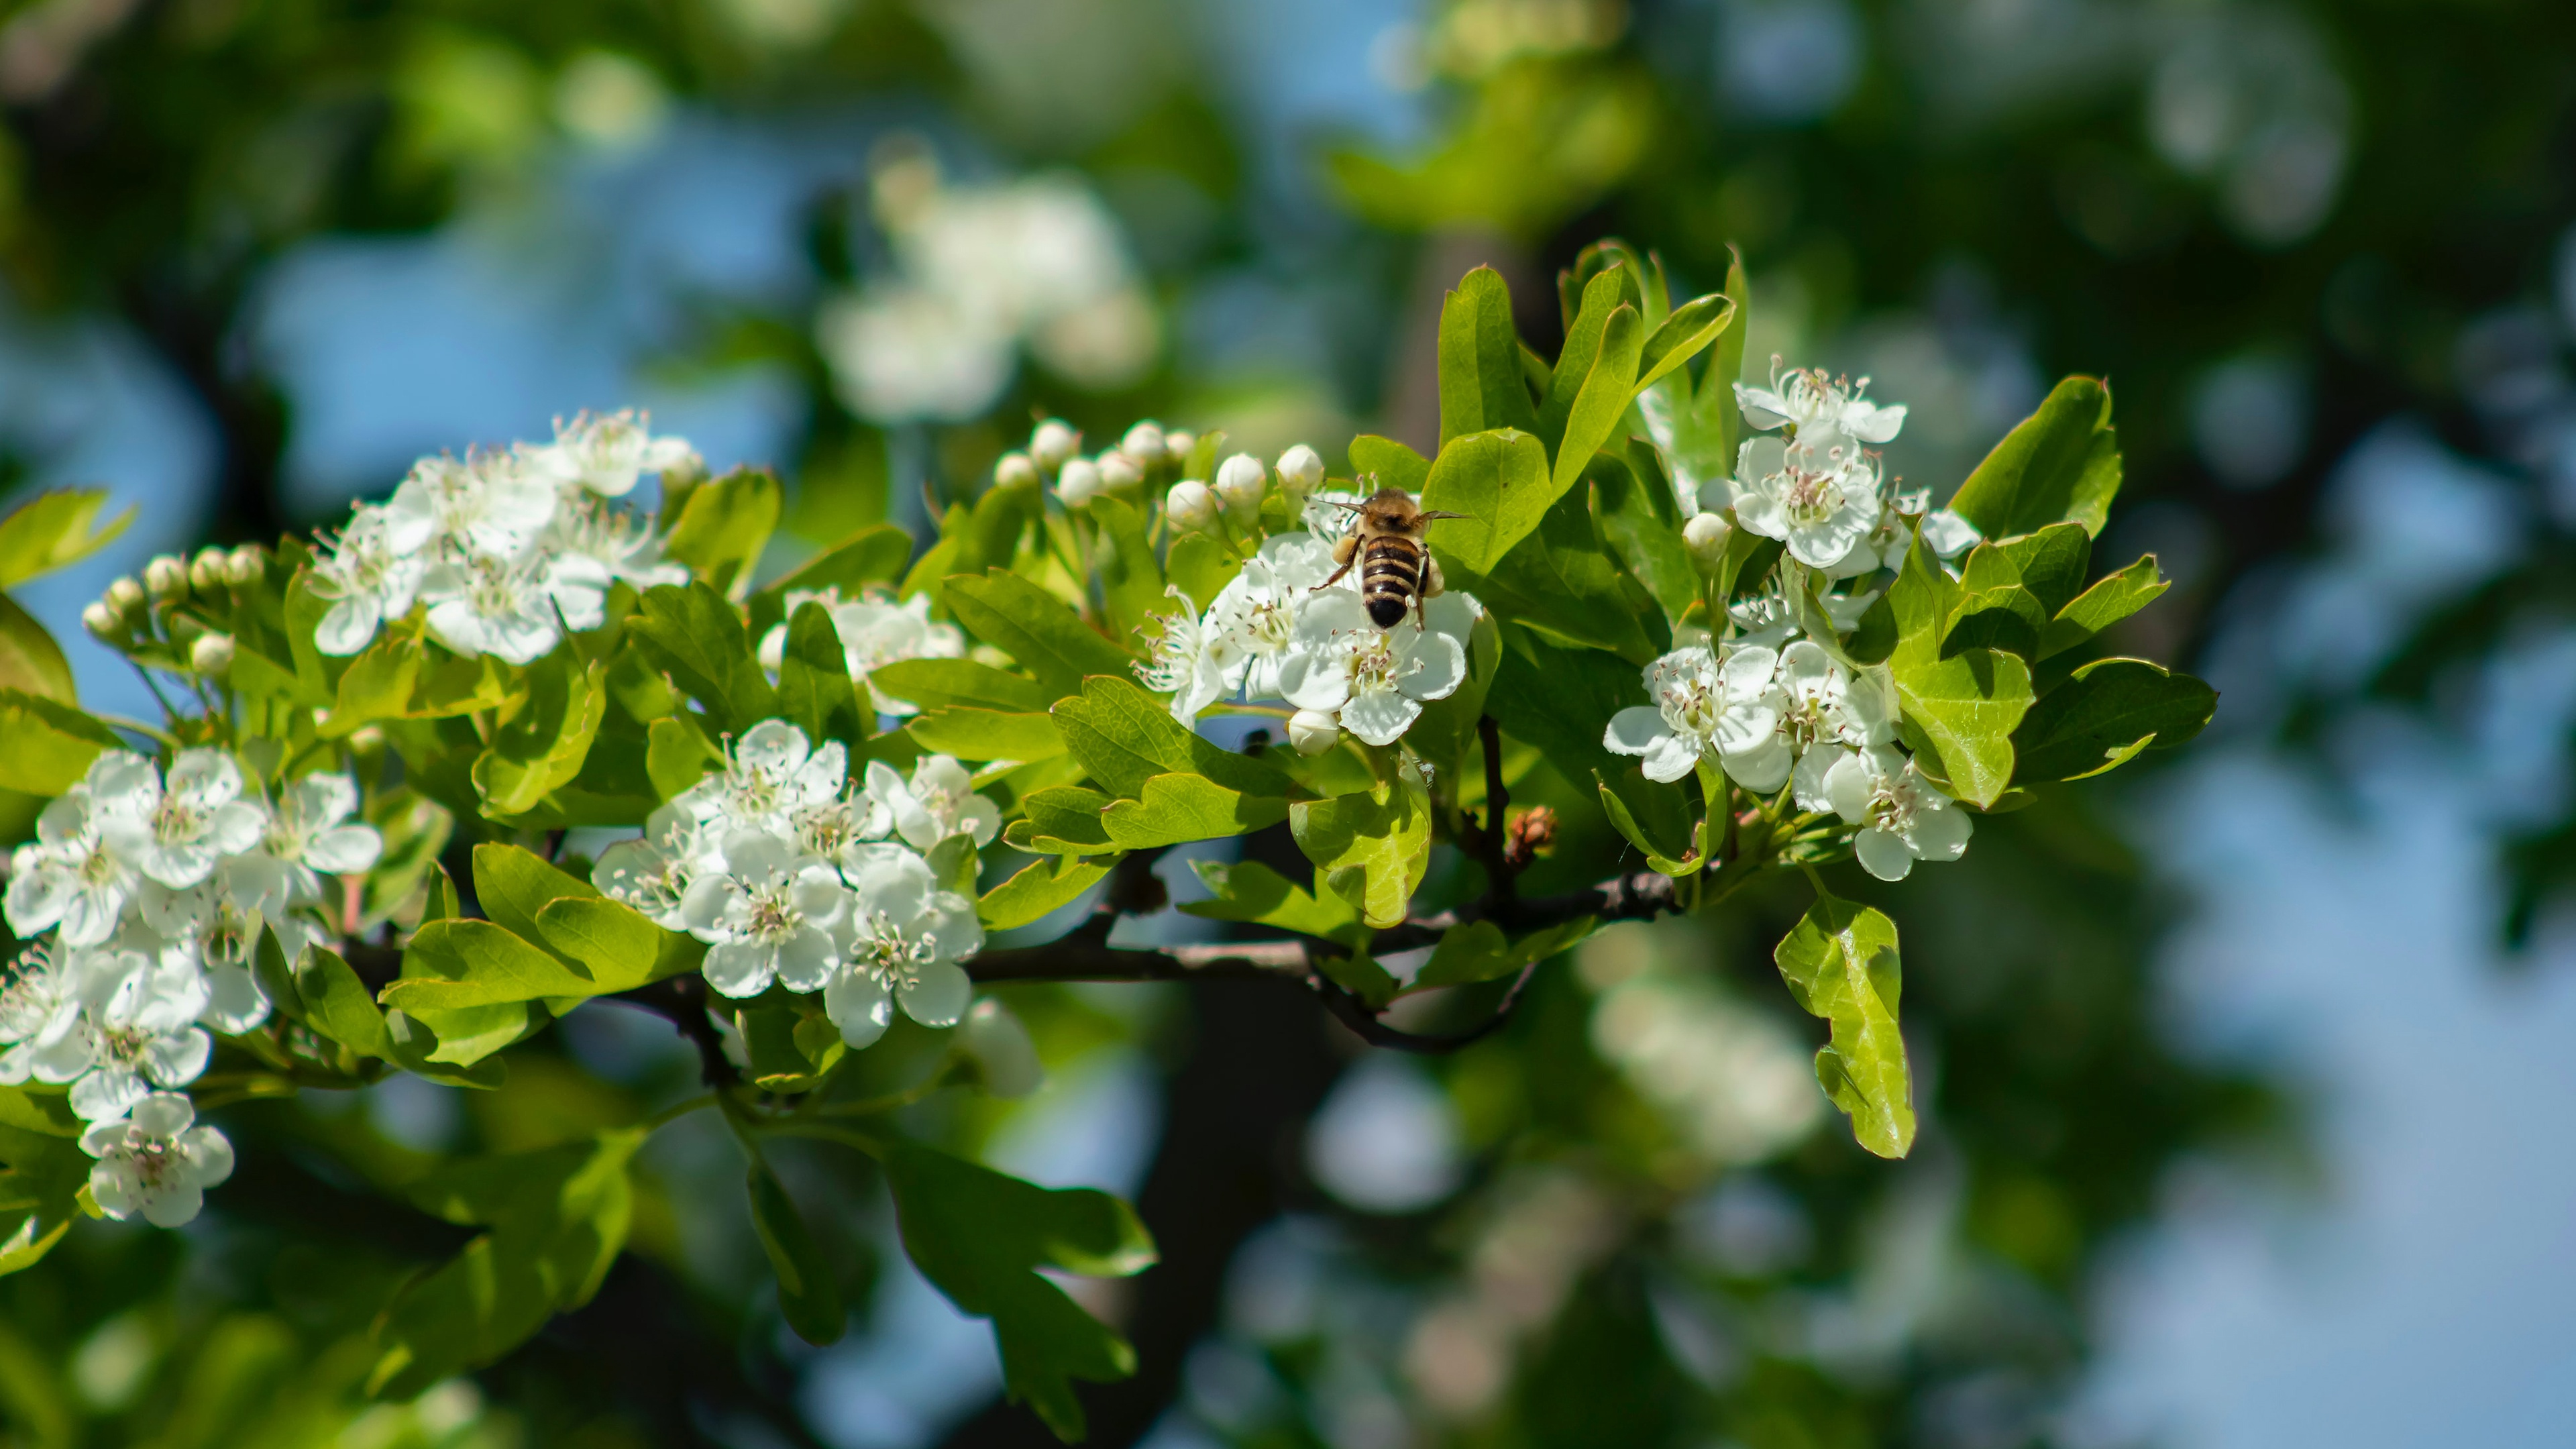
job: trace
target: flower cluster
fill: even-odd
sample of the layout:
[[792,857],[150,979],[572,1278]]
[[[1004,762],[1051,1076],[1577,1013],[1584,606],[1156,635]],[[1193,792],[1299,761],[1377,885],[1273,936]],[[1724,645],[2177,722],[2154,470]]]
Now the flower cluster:
[[1875,446],[1894,440],[1903,425],[1907,408],[1866,399],[1867,377],[1851,384],[1817,369],[1783,371],[1776,357],[1769,388],[1737,386],[1738,402],[1748,422],[1762,434],[1744,442],[1730,489],[1734,525],[1782,542],[1793,559],[1833,580],[1899,566],[1918,524],[1938,555],[1949,560],[1980,540],[1974,527],[1949,510],[1930,510],[1928,491],[1892,492]]
[[601,626],[606,590],[621,579],[639,588],[688,581],[687,569],[663,561],[650,517],[619,506],[645,473],[701,472],[704,464],[683,439],[652,437],[638,413],[623,411],[559,422],[553,442],[422,458],[386,503],[359,503],[341,534],[316,548],[312,588],[331,605],[317,628],[316,646],[327,655],[348,656],[363,650],[384,626],[423,607],[428,635],[461,655],[489,654],[523,665],[551,651],[564,632]]
[[[791,618],[808,603],[821,603],[829,612],[853,682],[871,688],[878,712],[901,717],[918,713],[915,704],[888,696],[871,684],[870,672],[887,664],[905,660],[962,658],[966,651],[964,635],[955,625],[930,620],[928,595],[918,593],[898,602],[886,591],[870,589],[857,598],[844,600],[836,587],[819,591],[789,590],[784,599],[785,613]],[[789,626],[783,621],[765,633],[758,650],[760,663],[774,675],[783,664]]]
[[282,785],[273,802],[262,799],[230,753],[201,747],[179,751],[167,771],[137,753],[109,751],[38,818],[36,840],[15,850],[1,907],[13,932],[34,942],[0,977],[0,1082],[68,1084],[71,1110],[96,1126],[84,1141],[101,1159],[93,1195],[112,1216],[142,1215],[162,1224],[194,1216],[197,1190],[228,1171],[229,1151],[212,1128],[189,1128],[186,1098],[170,1095],[204,1072],[215,1033],[242,1034],[266,1022],[272,1005],[250,966],[263,930],[274,933],[290,964],[331,931],[323,876],[366,872],[382,852],[382,838],[372,826],[351,822],[358,789],[344,774],[309,774]]
[[870,1045],[888,1029],[894,1004],[925,1026],[953,1027],[968,1007],[972,987],[961,965],[984,944],[974,900],[943,881],[930,860],[952,841],[981,847],[999,830],[999,812],[952,757],[925,756],[907,777],[876,760],[853,782],[846,751],[837,741],[816,748],[796,725],[767,719],[731,745],[723,765],[653,815],[642,836],[603,851],[592,876],[600,891],[708,944],[702,975],[717,992],[734,999],[755,997],[776,984],[796,993],[822,992],[827,1013],[852,1048]]

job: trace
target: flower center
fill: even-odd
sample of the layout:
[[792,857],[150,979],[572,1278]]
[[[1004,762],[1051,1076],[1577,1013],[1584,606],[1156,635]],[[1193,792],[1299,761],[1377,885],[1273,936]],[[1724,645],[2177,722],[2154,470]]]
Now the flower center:
[[747,892],[744,929],[746,934],[757,940],[773,943],[794,934],[804,923],[803,913],[792,903],[792,881],[781,878],[750,887]]
[[[152,824],[156,839],[165,842],[191,840],[202,833],[209,813],[195,808],[175,792],[165,791],[153,813]],[[84,878],[94,883],[103,882],[114,869],[104,851],[94,853],[84,865]]]
[[931,962],[936,951],[930,940],[910,938],[899,928],[889,913],[880,908],[868,911],[857,920],[857,940],[853,964],[892,983],[916,984],[920,969]]
[[1389,635],[1370,630],[1354,632],[1360,643],[1351,655],[1350,670],[1353,693],[1392,690],[1407,671],[1397,657]]

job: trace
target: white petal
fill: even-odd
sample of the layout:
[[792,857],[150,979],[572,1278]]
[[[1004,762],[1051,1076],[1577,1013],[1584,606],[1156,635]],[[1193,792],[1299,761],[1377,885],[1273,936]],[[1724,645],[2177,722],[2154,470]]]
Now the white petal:
[[1905,878],[1914,864],[1915,856],[1893,832],[1873,828],[1860,833],[1855,842],[1855,851],[1860,864],[1873,876],[1884,881],[1898,881]]
[[1676,782],[1694,772],[1699,758],[1699,741],[1678,734],[1667,734],[1656,739],[1645,753],[1642,769],[1648,779],[1664,783]]
[[381,855],[383,844],[381,835],[374,827],[365,825],[346,825],[327,830],[316,836],[306,850],[306,863],[331,874],[360,874],[372,869]]
[[1802,811],[1819,811],[1832,808],[1827,776],[1839,757],[1854,758],[1849,751],[1826,745],[1819,745],[1809,749],[1799,760],[1792,774],[1794,804]]
[[1733,782],[1756,794],[1767,795],[1778,790],[1788,779],[1794,761],[1790,746],[1775,733],[1753,749],[1723,756],[1722,761],[1727,774]]
[[892,1002],[881,979],[864,971],[844,971],[827,985],[824,992],[826,1014],[840,1028],[845,1045],[853,1049],[867,1047],[883,1036],[891,1022]]
[[1398,684],[1403,693],[1414,699],[1427,702],[1445,698],[1459,687],[1466,675],[1466,659],[1463,646],[1457,638],[1445,633],[1423,630],[1404,646]]
[[903,984],[898,991],[905,1013],[925,1026],[951,1027],[961,1020],[971,999],[972,983],[964,969],[950,962],[936,962],[922,968],[917,979]]
[[776,969],[779,982],[794,991],[809,992],[822,988],[831,979],[839,960],[837,950],[831,938],[823,931],[807,926],[800,929],[777,947]]
[[767,988],[775,974],[775,952],[769,948],[745,941],[732,941],[715,945],[709,950],[702,966],[702,973],[709,985],[723,995],[734,998],[754,996]]
[[1369,745],[1383,746],[1394,743],[1421,714],[1421,704],[1399,692],[1381,689],[1353,697],[1340,709],[1340,722],[1345,729]]
[[152,1039],[144,1049],[144,1069],[153,1082],[164,1087],[182,1087],[202,1074],[209,1060],[212,1043],[209,1034],[195,1026],[181,1032]]
[[156,1227],[176,1228],[194,1220],[202,1210],[203,1190],[192,1184],[165,1182],[142,1197],[142,1213],[146,1220]]
[[1910,844],[1914,852],[1923,859],[1931,861],[1954,861],[1962,856],[1973,831],[1973,821],[1967,810],[1953,806],[1942,806],[1919,811],[1916,816]]
[[1874,777],[1864,757],[1855,751],[1820,749],[1810,752],[1810,758],[1827,755],[1829,762],[1820,782],[1823,796],[1833,810],[1847,822],[1858,824],[1865,822],[1874,789]]
[[1622,755],[1642,756],[1660,740],[1672,736],[1672,728],[1658,709],[1647,706],[1632,706],[1619,710],[1606,729],[1603,744],[1605,749]]

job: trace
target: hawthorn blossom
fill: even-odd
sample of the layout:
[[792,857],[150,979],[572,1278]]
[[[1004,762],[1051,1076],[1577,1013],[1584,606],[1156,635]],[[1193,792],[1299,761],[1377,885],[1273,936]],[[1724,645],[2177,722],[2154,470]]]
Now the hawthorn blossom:
[[631,409],[603,415],[579,414],[568,424],[558,418],[552,444],[519,447],[517,459],[531,474],[608,498],[624,497],[636,487],[641,475],[704,467],[697,453],[684,438],[651,436],[643,414]]
[[89,787],[91,781],[120,777],[130,763],[149,764],[126,752],[111,752],[93,763],[85,780],[48,805],[38,817],[35,842],[16,847],[11,860],[11,875],[3,902],[8,925],[22,938],[59,926],[61,942],[72,947],[96,946],[112,935],[139,882],[134,866],[100,830],[101,820]]
[[1835,379],[1822,369],[1783,370],[1781,358],[1773,356],[1771,384],[1767,389],[1736,383],[1737,398],[1748,423],[1757,430],[1771,430],[1788,423],[1800,437],[1818,431],[1839,432],[1864,443],[1883,444],[1894,439],[1906,418],[1906,406],[1874,404],[1863,396],[1870,380],[1864,376],[1856,382]]
[[679,907],[688,932],[711,946],[701,970],[709,985],[730,998],[757,996],[775,980],[798,992],[823,988],[840,958],[830,929],[840,922],[850,895],[831,865],[798,851],[791,841],[759,830],[742,830],[730,835],[722,844],[720,863],[691,882]]
[[77,959],[66,955],[57,943],[40,941],[12,962],[0,982],[0,1047],[0,1084],[19,1084],[31,1079],[66,1082],[88,1067],[88,1038],[77,1034],[83,1012]]
[[457,555],[490,560],[511,560],[520,556],[554,517],[559,497],[551,479],[531,472],[518,457],[508,453],[478,452],[461,461],[448,454],[420,459],[383,508],[389,535],[396,548],[413,549],[440,544]]
[[1780,651],[1777,679],[1781,702],[1774,735],[1746,755],[1733,775],[1748,789],[1765,794],[1793,782],[1795,800],[1801,810],[1826,810],[1824,775],[1838,760],[1854,751],[1886,744],[1894,738],[1898,707],[1892,678],[1883,664],[1852,673],[1815,641],[1799,639]]
[[873,837],[896,833],[918,851],[927,852],[952,835],[967,835],[978,848],[992,840],[999,829],[999,812],[992,802],[973,790],[971,776],[954,757],[932,754],[918,761],[909,782],[883,761],[870,761],[865,774],[865,792],[871,808],[866,834]]
[[828,741],[816,750],[799,727],[781,719],[759,721],[727,751],[724,766],[673,800],[700,820],[716,828],[719,837],[737,831],[754,831],[783,836],[792,833],[798,814],[828,802],[841,793],[847,774],[847,749],[838,741]]
[[358,787],[348,775],[315,773],[301,777],[281,791],[259,850],[236,857],[226,866],[251,874],[256,892],[268,901],[267,914],[281,914],[286,905],[315,902],[322,898],[321,875],[363,874],[373,868],[383,849],[382,835],[372,824],[347,822],[359,805]]
[[1702,644],[1670,651],[1647,668],[1644,678],[1654,705],[1625,707],[1613,717],[1604,735],[1604,747],[1616,753],[1642,757],[1646,778],[1661,782],[1677,781],[1692,773],[1702,759],[1714,759],[1737,777],[1775,734],[1782,697],[1772,681],[1778,658],[1770,648],[1739,645],[1721,656]]
[[1874,554],[1861,564],[1859,547],[1878,524],[1881,513],[1879,464],[1855,439],[1837,432],[1823,431],[1788,438],[1765,436],[1748,439],[1740,453],[1733,502],[1738,525],[1760,536],[1781,540],[1797,562],[1841,576],[1876,566]]
[[963,1016],[972,994],[971,982],[959,962],[979,952],[984,939],[972,899],[942,888],[923,857],[895,845],[870,846],[856,869],[845,873],[854,894],[854,905],[840,934],[843,965],[825,988],[825,1009],[851,1047],[865,1047],[880,1037],[891,1022],[891,1007],[898,1003],[916,1022],[935,1027],[954,1026]]
[[676,800],[659,808],[647,820],[642,837],[613,843],[602,851],[592,871],[592,883],[603,895],[626,904],[664,928],[677,931],[687,929],[682,906],[703,856],[705,830],[694,811],[686,804]]
[[[789,621],[808,602],[820,602],[827,608],[844,652],[847,669],[855,682],[868,685],[880,712],[901,717],[917,713],[915,704],[888,696],[870,681],[871,672],[889,663],[915,659],[961,658],[965,653],[964,635],[956,625],[929,620],[929,596],[918,593],[898,602],[882,591],[872,590],[855,599],[843,600],[836,587],[818,591],[790,590],[783,603]],[[759,660],[773,674],[782,666],[789,625],[783,621],[765,633],[759,647]]]
[[318,539],[308,586],[314,596],[332,602],[316,629],[315,645],[324,654],[341,657],[357,654],[372,641],[383,624],[407,614],[417,597],[428,562],[420,539],[411,540],[408,547],[398,544],[382,508],[362,505],[337,539]]
[[[561,639],[563,621],[558,615],[556,585],[543,566],[515,564],[503,558],[476,556],[440,561],[426,572],[420,593],[428,605],[427,630],[441,644],[462,655],[490,654],[515,664],[527,664],[550,652]],[[595,590],[575,579],[562,587],[577,609],[586,593],[594,610],[599,603]]]
[[1853,841],[1859,863],[1878,879],[1897,882],[1909,874],[1915,860],[1953,861],[1961,857],[1974,830],[1969,813],[1929,783],[1913,760],[1884,745],[1841,755],[1824,777],[1824,790],[1833,810],[1847,822],[1864,827]]
[[234,1155],[228,1140],[214,1127],[194,1124],[194,1106],[184,1094],[162,1092],[141,1097],[122,1117],[93,1123],[80,1137],[81,1149],[98,1160],[89,1174],[89,1191],[101,1212],[122,1221],[138,1214],[157,1227],[174,1228],[193,1220],[201,1210],[204,1190],[226,1180],[234,1168]]
[[85,1022],[83,1028],[90,1036],[91,1059],[86,1070],[71,1081],[68,1102],[76,1117],[93,1122],[120,1116],[157,1088],[181,1088],[202,1074],[210,1058],[212,1042],[207,1032],[192,1024],[165,1031],[141,1025],[94,1026]]
[[[691,577],[687,566],[664,559],[652,516],[616,508],[593,492],[583,490],[571,493],[562,501],[544,544],[568,563],[555,585],[567,591],[595,579],[602,590],[609,582],[624,581],[641,590],[664,584],[685,585]],[[595,628],[597,623],[585,625],[575,620],[576,628]]]
[[1370,745],[1392,745],[1419,717],[1425,703],[1448,697],[1464,682],[1467,666],[1466,640],[1482,608],[1469,596],[1452,593],[1427,601],[1422,621],[1405,620],[1383,631],[1374,624],[1357,592],[1337,589],[1314,594],[1299,614],[1280,671],[1280,695],[1298,709],[1336,715],[1340,726]]
[[1294,639],[1299,614],[1334,570],[1331,545],[1311,534],[1292,532],[1270,537],[1218,594],[1208,611],[1208,629],[1223,639],[1232,665],[1231,683],[1247,700],[1281,696],[1280,677]]
[[131,754],[102,772],[95,764],[88,783],[102,834],[147,878],[174,889],[193,885],[212,874],[223,857],[247,851],[259,843],[270,820],[267,809],[255,799],[242,798],[245,783],[238,764],[229,753],[212,747],[178,751],[165,780],[152,762]]
[[1157,615],[1162,632],[1151,641],[1150,658],[1133,666],[1138,679],[1150,691],[1172,695],[1168,708],[1175,719],[1186,725],[1194,722],[1199,712],[1227,693],[1240,672],[1233,639],[1225,630],[1204,625],[1177,586],[1167,586],[1166,593],[1184,605],[1168,615]]

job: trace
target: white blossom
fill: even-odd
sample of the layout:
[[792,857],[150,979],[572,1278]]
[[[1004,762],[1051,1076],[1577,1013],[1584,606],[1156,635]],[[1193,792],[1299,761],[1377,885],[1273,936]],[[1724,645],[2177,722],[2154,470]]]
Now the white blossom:
[[1860,549],[1882,516],[1878,459],[1844,433],[1821,431],[1788,438],[1765,436],[1749,439],[1740,451],[1733,503],[1738,525],[1755,534],[1783,541],[1797,562],[1838,575],[1861,572],[1876,566],[1876,557]]
[[1715,572],[1724,556],[1734,531],[1732,523],[1722,513],[1703,511],[1693,515],[1683,527],[1683,538],[1686,549],[1703,572]]
[[1276,467],[1278,482],[1283,491],[1300,500],[1314,491],[1321,483],[1325,474],[1325,466],[1319,453],[1310,446],[1302,443],[1293,446],[1279,456]]
[[785,837],[793,832],[798,814],[828,802],[842,792],[847,773],[846,750],[839,741],[828,741],[817,750],[798,727],[784,720],[759,721],[727,751],[724,766],[673,800],[711,828],[718,840],[740,830]]
[[1165,503],[1166,517],[1173,529],[1182,532],[1203,532],[1215,527],[1220,509],[1219,500],[1205,482],[1185,479],[1174,484],[1167,492]]
[[1241,526],[1250,527],[1258,522],[1260,506],[1268,488],[1267,473],[1259,459],[1247,453],[1238,453],[1225,460],[1218,470],[1213,488],[1229,516]]
[[254,799],[243,799],[244,781],[237,761],[220,749],[192,747],[175,755],[166,782],[150,761],[129,754],[103,771],[95,764],[87,783],[100,831],[143,876],[173,888],[193,885],[211,875],[222,858],[257,846],[268,824],[268,811]]
[[[888,664],[913,659],[960,658],[966,653],[963,633],[954,625],[930,620],[928,595],[917,593],[899,602],[879,590],[845,601],[835,587],[819,591],[791,590],[783,600],[788,621],[808,602],[820,602],[829,612],[853,681],[869,686],[878,710],[889,715],[908,716],[917,712],[915,704],[888,696],[870,681],[871,672]],[[784,620],[765,633],[759,647],[760,662],[773,673],[783,665],[789,626]]]
[[[624,581],[641,590],[664,584],[686,584],[690,577],[687,566],[665,560],[650,515],[617,508],[586,490],[567,497],[560,506],[543,545],[559,557],[573,562],[554,587],[568,591],[577,586],[604,589],[609,582]],[[596,628],[597,624],[571,620],[576,628]]]
[[1297,709],[1336,714],[1340,726],[1370,745],[1391,745],[1418,719],[1425,703],[1447,697],[1464,681],[1467,664],[1466,641],[1481,610],[1468,595],[1450,593],[1426,602],[1422,621],[1404,620],[1388,630],[1376,628],[1357,592],[1335,589],[1316,594],[1300,609],[1280,672],[1280,695]]
[[1302,756],[1318,756],[1338,744],[1342,733],[1338,718],[1331,712],[1301,709],[1292,714],[1286,724],[1286,732],[1290,743]]
[[1898,710],[1892,678],[1883,664],[1851,673],[1814,640],[1798,640],[1780,651],[1777,680],[1781,701],[1775,732],[1761,747],[1745,755],[1741,768],[1730,772],[1748,789],[1765,794],[1794,779],[1794,798],[1802,810],[1826,810],[1825,775],[1836,762],[1854,751],[1881,745],[1893,740]]
[[1220,642],[1229,672],[1227,683],[1249,699],[1281,697],[1281,672],[1295,638],[1298,618],[1311,602],[1322,597],[1314,592],[1334,571],[1331,546],[1310,533],[1291,532],[1270,537],[1218,594],[1207,612],[1207,629]]
[[426,537],[397,543],[383,508],[362,504],[336,540],[318,540],[308,587],[315,596],[332,602],[316,629],[315,646],[324,654],[343,657],[361,652],[384,624],[409,612],[418,594],[427,567]]
[[[562,637],[554,584],[543,565],[514,563],[502,558],[475,556],[443,560],[429,568],[420,593],[429,606],[426,620],[429,635],[448,648],[463,655],[492,654],[514,664],[527,664],[551,651]],[[595,612],[597,591],[583,585],[575,590],[576,602],[586,592]]]
[[127,752],[109,752],[93,763],[85,779],[46,807],[36,823],[37,839],[14,850],[4,908],[9,925],[17,935],[28,938],[57,925],[66,946],[97,946],[113,933],[140,880],[132,864],[100,829],[102,822],[90,789],[93,781],[118,781],[135,766],[150,769],[149,762]]
[[1861,866],[1881,880],[1903,880],[1916,860],[1953,861],[1961,857],[1974,830],[1970,814],[1930,784],[1913,761],[1891,748],[1881,746],[1841,755],[1822,781],[1832,809],[1846,821],[1864,827],[1853,842]]
[[799,852],[790,840],[762,831],[741,829],[722,841],[720,864],[693,879],[681,901],[680,913],[690,933],[710,945],[701,971],[711,988],[731,998],[757,996],[775,980],[799,992],[824,987],[840,957],[830,928],[840,923],[850,896],[836,870],[819,858]]
[[141,1025],[98,1026],[85,1022],[82,1029],[90,1034],[92,1059],[88,1070],[72,1080],[68,1103],[76,1116],[92,1122],[120,1116],[150,1093],[153,1087],[179,1088],[201,1075],[210,1057],[212,1042],[207,1032],[192,1024],[172,1030],[157,1030]]
[[893,1003],[923,1025],[946,1028],[960,1021],[971,998],[971,982],[959,962],[979,952],[983,938],[972,900],[942,888],[924,859],[900,846],[871,846],[857,868],[845,872],[855,899],[841,936],[844,965],[825,989],[826,1010],[849,1046],[862,1047],[875,1041],[890,1024]]
[[555,441],[546,445],[523,445],[517,452],[522,466],[536,476],[605,497],[622,497],[633,491],[641,475],[703,466],[695,450],[682,438],[651,436],[644,416],[631,409],[603,415],[579,414],[569,424],[557,419]]
[[1151,691],[1172,695],[1168,709],[1183,724],[1194,722],[1199,712],[1230,691],[1241,674],[1232,636],[1225,629],[1205,627],[1177,586],[1167,586],[1166,594],[1182,601],[1182,608],[1158,617],[1162,632],[1152,640],[1149,659],[1133,666],[1140,681]]
[[687,929],[682,904],[707,852],[705,828],[691,807],[676,801],[658,808],[648,819],[641,837],[614,843],[602,851],[592,871],[592,883],[602,894],[626,904],[670,931]]
[[1738,401],[1750,426],[1765,431],[1790,424],[1799,436],[1816,431],[1837,431],[1865,443],[1883,444],[1895,438],[1908,411],[1904,405],[1882,406],[1863,397],[1869,380],[1866,376],[1855,382],[1835,379],[1822,369],[1783,370],[1781,358],[1774,355],[1770,388],[1735,385]]
[[513,560],[522,554],[554,517],[559,495],[551,479],[531,471],[512,453],[486,451],[461,460],[445,455],[420,459],[383,509],[392,543],[400,549],[442,544],[455,555],[488,560]]
[[212,1126],[194,1124],[194,1105],[182,1094],[164,1092],[141,1097],[121,1118],[93,1123],[79,1138],[83,1151],[98,1159],[89,1176],[90,1193],[102,1212],[120,1221],[139,1214],[157,1227],[178,1227],[194,1219],[202,1207],[204,1190],[225,1181],[234,1169],[234,1156],[228,1140]]
[[1740,777],[1775,735],[1782,698],[1773,680],[1778,657],[1766,647],[1738,645],[1722,657],[1707,646],[1694,644],[1665,654],[1646,669],[1645,680],[1653,705],[1625,707],[1614,716],[1605,732],[1604,747],[1616,753],[1642,757],[1642,769],[1649,780],[1675,782],[1692,773],[1702,759],[1716,759],[1732,777]]
[[999,812],[992,802],[973,790],[970,775],[954,757],[932,754],[917,761],[909,782],[884,761],[870,761],[865,774],[865,790],[871,809],[867,835],[897,834],[915,849],[926,852],[953,835],[967,835],[978,848],[992,840],[999,829]]
[[16,1085],[32,1078],[50,1082],[67,1082],[89,1067],[91,1039],[84,1033],[78,954],[67,955],[57,943],[39,941],[10,964],[0,982],[0,1047],[0,1083]]
[[362,874],[372,869],[383,851],[382,835],[372,824],[349,822],[360,802],[356,783],[343,773],[314,773],[299,778],[281,790],[259,849],[228,860],[226,870],[255,873],[257,891],[270,915],[281,914],[286,906],[323,900],[321,876]]

